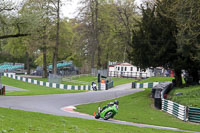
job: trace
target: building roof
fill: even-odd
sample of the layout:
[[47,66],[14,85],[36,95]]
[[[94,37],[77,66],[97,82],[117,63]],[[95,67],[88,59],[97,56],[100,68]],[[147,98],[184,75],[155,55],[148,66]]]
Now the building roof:
[[113,65],[109,65],[109,67],[122,66],[136,66],[128,63],[121,63],[119,64]]

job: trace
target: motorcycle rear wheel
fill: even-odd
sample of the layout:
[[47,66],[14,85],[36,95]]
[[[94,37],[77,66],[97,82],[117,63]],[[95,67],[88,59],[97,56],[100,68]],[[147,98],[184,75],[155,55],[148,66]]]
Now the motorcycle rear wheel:
[[104,120],[108,120],[109,119],[113,116],[113,112],[111,111],[110,111],[106,113],[104,117]]

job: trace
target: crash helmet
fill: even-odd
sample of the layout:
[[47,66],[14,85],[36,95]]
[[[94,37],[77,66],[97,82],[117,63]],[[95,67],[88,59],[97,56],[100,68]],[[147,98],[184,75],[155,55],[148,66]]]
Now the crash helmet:
[[120,101],[116,100],[115,99],[114,104],[118,105],[120,103],[118,102]]

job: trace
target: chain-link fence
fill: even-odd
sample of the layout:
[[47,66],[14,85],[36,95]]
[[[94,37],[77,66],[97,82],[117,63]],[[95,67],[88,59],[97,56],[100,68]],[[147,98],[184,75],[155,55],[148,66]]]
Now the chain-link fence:
[[101,69],[99,70],[95,68],[92,68],[91,71],[91,75],[96,76],[99,74],[102,76],[103,76],[107,77],[108,75],[108,70],[106,69]]
[[1,79],[2,73],[0,71],[0,88],[1,90],[3,86],[2,83],[2,77]]
[[49,74],[48,81],[51,83],[56,83],[61,84],[62,78],[62,77],[57,75],[51,74]]

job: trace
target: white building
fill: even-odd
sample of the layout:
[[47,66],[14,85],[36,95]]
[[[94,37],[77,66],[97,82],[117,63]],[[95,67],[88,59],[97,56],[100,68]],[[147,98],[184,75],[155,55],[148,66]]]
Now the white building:
[[153,70],[148,68],[149,69],[147,69],[144,71],[142,70],[138,67],[134,65],[132,65],[128,63],[120,63],[122,64],[110,65],[109,68],[109,76],[112,77],[130,77],[134,78],[138,77],[142,77],[144,78],[153,76]]

